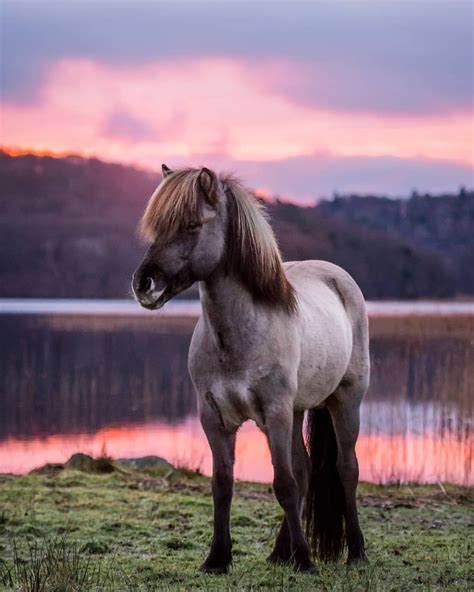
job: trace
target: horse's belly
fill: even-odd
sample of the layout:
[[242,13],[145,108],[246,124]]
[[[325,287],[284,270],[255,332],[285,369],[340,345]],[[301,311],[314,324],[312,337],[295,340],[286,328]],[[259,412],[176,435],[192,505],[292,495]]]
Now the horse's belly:
[[310,409],[320,404],[333,393],[341,381],[347,368],[349,360],[343,363],[332,366],[331,371],[310,370],[300,372],[298,380],[298,387],[294,407],[298,410]]
[[334,392],[347,370],[352,353],[352,331],[350,326],[344,318],[343,322],[334,323],[325,330],[321,328],[311,336],[307,335],[305,339],[298,371],[298,384],[295,402],[295,409],[308,409],[318,405]]

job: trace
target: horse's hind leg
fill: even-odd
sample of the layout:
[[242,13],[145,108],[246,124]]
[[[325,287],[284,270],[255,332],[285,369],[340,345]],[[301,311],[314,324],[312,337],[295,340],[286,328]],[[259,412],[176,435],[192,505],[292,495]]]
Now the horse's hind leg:
[[359,431],[360,415],[360,403],[367,387],[367,382],[349,379],[343,381],[326,403],[331,415],[336,437],[338,449],[337,464],[337,470],[345,493],[345,508],[344,512],[347,546],[348,544],[348,563],[363,562],[367,560],[365,555],[364,540],[359,523],[356,500],[356,489],[358,484],[359,472],[355,448]]
[[[308,485],[308,475],[310,467],[310,460],[304,444],[302,429],[304,417],[304,411],[294,412],[293,421],[292,450],[292,470],[297,483],[299,496],[299,510],[301,515]],[[286,563],[290,561],[292,556],[291,545],[291,539],[287,519],[283,517],[273,550],[267,559],[271,563]]]

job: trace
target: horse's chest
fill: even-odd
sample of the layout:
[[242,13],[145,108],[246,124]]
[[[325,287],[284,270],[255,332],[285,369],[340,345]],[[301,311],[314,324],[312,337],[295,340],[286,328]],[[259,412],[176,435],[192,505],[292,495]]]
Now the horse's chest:
[[206,404],[210,405],[223,427],[230,429],[237,428],[245,421],[249,419],[254,420],[259,427],[264,427],[264,418],[263,411],[259,405],[255,392],[250,389],[245,385],[238,385],[220,384],[216,383],[202,395]]
[[271,344],[267,342],[257,348],[250,343],[238,348],[217,348],[213,341],[207,338],[207,335],[198,335],[191,346],[189,365],[191,375],[198,392],[201,405],[209,405],[214,411],[220,422],[227,427],[238,427],[248,419],[254,420],[259,427],[264,427],[265,417],[266,395],[267,391],[275,394],[280,384],[283,371]]
[[200,373],[197,382],[198,391],[202,404],[209,404],[218,415],[220,421],[226,428],[237,427],[249,419],[254,420],[259,427],[264,427],[264,413],[261,399],[257,389],[261,379],[261,375],[269,372],[265,365],[252,368],[245,368],[235,369],[235,363],[230,369],[227,362],[215,360],[214,363],[209,364],[204,372]]

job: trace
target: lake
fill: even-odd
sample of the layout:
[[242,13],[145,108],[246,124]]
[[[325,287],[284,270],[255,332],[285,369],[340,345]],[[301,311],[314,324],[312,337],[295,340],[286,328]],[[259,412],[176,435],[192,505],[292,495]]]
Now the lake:
[[[187,371],[187,349],[200,307],[198,302],[174,301],[158,313],[147,312],[131,301],[92,301],[0,300],[0,472],[22,473],[47,462],[61,462],[77,451],[121,457],[159,455],[174,463],[210,473],[212,459],[197,417],[195,395]],[[474,484],[473,457],[474,346],[474,303],[464,302],[369,302],[372,368],[371,386],[363,404],[361,430],[358,446],[361,478],[375,483],[420,481]],[[251,421],[246,423],[237,435],[236,474],[239,479],[272,481],[272,470],[266,440]]]

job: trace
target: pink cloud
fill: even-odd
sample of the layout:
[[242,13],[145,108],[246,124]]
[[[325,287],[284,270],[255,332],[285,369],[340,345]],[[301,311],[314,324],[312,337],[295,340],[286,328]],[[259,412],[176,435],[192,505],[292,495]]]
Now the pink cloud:
[[182,60],[166,60],[138,66],[106,65],[83,59],[68,59],[57,63],[50,71],[41,103],[29,105],[7,103],[3,108],[3,143],[13,146],[26,146],[44,150],[71,151],[155,167],[164,155],[175,161],[190,161],[197,155],[218,153],[230,161],[265,162],[318,154],[335,157],[383,157],[442,159],[473,166],[473,122],[470,114],[461,112],[443,116],[385,115],[327,109],[302,103],[274,89],[277,79],[282,85],[289,74],[285,61],[248,61],[225,58],[203,58]]

